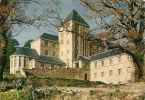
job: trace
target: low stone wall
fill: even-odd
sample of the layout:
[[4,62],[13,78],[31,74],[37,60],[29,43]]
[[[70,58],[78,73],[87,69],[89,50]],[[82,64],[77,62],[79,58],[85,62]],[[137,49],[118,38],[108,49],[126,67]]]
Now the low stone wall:
[[57,78],[72,79],[85,80],[89,80],[90,78],[90,71],[89,69],[77,68],[57,68],[49,69],[45,68],[43,69],[39,69],[33,68],[35,69],[24,69],[24,70],[26,73],[26,75],[31,74],[34,76],[40,77],[43,78],[51,77],[52,78]]

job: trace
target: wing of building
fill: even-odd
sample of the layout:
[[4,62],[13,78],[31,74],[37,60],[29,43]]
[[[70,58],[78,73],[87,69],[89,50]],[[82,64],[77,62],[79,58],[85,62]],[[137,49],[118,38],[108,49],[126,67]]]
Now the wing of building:
[[[44,71],[41,76],[53,77],[60,78],[67,78],[72,79],[73,77],[76,79],[85,80],[96,81],[100,81],[104,82],[108,84],[113,83],[113,84],[124,83],[133,82],[134,80],[134,74],[135,70],[134,66],[133,61],[129,55],[117,49],[104,52],[103,53],[104,48],[102,45],[98,46],[94,38],[93,43],[89,42],[90,36],[89,30],[89,26],[81,16],[74,10],[73,10],[64,21],[61,27],[59,27],[59,31],[58,36],[46,33],[44,33],[39,37],[32,42],[31,43],[31,48],[27,48],[23,47],[19,48],[14,54],[10,56],[10,73],[13,74],[19,75],[20,74],[26,77],[26,75],[25,71],[29,71],[34,69],[40,71]],[[63,71],[65,75],[60,76]],[[56,70],[57,74],[58,75],[54,74],[53,74]],[[71,72],[74,75],[70,75]],[[52,74],[48,74],[48,73],[52,73]]]

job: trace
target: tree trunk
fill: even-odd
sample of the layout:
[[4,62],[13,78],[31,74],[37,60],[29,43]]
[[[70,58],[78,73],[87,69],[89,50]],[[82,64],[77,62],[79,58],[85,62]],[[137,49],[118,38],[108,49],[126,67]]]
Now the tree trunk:
[[7,38],[5,33],[1,33],[0,36],[0,82],[3,81],[3,74],[6,64],[6,50],[7,52],[6,48],[7,50],[7,45],[8,43]]

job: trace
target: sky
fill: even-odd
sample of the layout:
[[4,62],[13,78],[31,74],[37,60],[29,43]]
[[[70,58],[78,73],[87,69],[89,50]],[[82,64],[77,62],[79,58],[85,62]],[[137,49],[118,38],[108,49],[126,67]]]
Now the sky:
[[[19,40],[20,45],[18,46],[23,47],[25,42],[30,39],[35,39],[37,38],[44,33],[47,33],[57,35],[58,33],[56,28],[56,33],[53,33],[48,30],[45,30],[47,29],[41,27],[41,28],[38,29],[33,27],[34,26],[29,26],[31,27],[27,27],[24,29],[20,32],[20,31],[21,29],[18,27],[15,28],[18,33],[19,31],[20,33],[19,35],[14,37],[14,40],[15,38],[18,42]],[[62,10],[60,16],[64,19],[70,14],[72,10],[76,10],[85,20],[88,24],[90,24],[86,21],[88,20],[84,18],[83,13],[85,13],[83,7],[81,6],[77,3],[72,0],[59,0],[62,2],[61,5],[60,4]],[[31,7],[35,6],[37,5],[31,5]],[[29,8],[28,9],[29,11]]]

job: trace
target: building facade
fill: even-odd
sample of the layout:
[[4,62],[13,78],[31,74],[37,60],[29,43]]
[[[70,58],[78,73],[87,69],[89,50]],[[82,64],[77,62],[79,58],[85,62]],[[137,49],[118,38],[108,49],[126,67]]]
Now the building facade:
[[74,63],[75,63],[75,67],[81,68],[85,68],[90,70],[90,74],[89,79],[91,81],[101,81],[108,84],[122,84],[134,82],[135,80],[134,73],[135,75],[135,68],[132,57],[129,55],[118,49],[113,49],[115,50],[109,50],[109,51],[87,57],[79,56]]
[[72,69],[73,65],[73,62],[77,57],[82,55],[83,56],[89,56],[89,40],[88,42],[89,34],[89,26],[79,14],[74,10],[68,15],[68,16],[63,23],[63,24],[59,29],[59,40],[60,46],[59,44],[60,50],[59,49],[60,59],[61,59],[66,63],[67,67],[71,67]]
[[[43,72],[43,76],[51,77],[52,76],[58,78],[64,78],[63,76],[67,75],[69,76],[66,77],[72,79],[71,75],[68,75],[69,73],[71,73],[75,76],[79,78],[76,79],[81,79],[93,81],[100,81],[104,82],[108,84],[122,84],[132,82],[134,82],[134,75],[135,69],[132,57],[122,51],[117,49],[104,52],[103,51],[104,46],[99,45],[95,39],[95,38],[90,41],[89,26],[79,14],[74,10],[68,15],[68,16],[63,23],[61,27],[59,27],[59,31],[58,36],[57,36],[50,34],[44,33],[39,37],[31,43],[31,48],[25,48],[23,47],[18,49],[14,54],[10,56],[10,73],[13,74],[26,76],[24,69],[34,70],[35,69],[39,71],[41,69],[45,70],[44,69],[48,72],[53,73],[56,69],[57,73],[55,75],[47,73],[46,75]],[[63,71],[67,73],[67,74],[63,75],[61,75]]]

